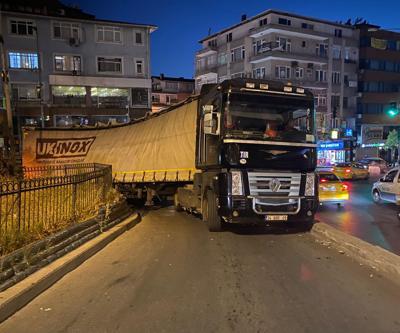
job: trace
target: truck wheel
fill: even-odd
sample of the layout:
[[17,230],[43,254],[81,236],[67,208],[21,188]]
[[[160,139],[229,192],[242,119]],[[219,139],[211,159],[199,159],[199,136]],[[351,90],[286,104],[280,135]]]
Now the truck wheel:
[[207,193],[203,207],[202,215],[203,219],[206,223],[208,228],[210,232],[216,232],[221,231],[222,227],[222,224],[220,216],[218,214],[217,208],[216,197],[213,191],[209,190],[208,189]]
[[182,206],[180,204],[178,198],[178,193],[175,193],[174,198],[174,206],[176,211],[178,212],[182,212],[183,210]]

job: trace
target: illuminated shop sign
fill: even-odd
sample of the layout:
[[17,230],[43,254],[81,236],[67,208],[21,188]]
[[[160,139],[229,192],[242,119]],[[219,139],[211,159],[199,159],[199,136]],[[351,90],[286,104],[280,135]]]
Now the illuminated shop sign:
[[318,143],[318,149],[323,150],[339,150],[344,149],[344,142],[342,141],[331,141],[333,142],[327,141],[323,142]]

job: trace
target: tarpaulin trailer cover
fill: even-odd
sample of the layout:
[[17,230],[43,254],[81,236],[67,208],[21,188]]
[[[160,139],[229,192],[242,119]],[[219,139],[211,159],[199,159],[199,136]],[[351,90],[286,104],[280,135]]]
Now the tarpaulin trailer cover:
[[129,182],[170,181],[183,181],[192,179],[195,169],[196,120],[198,99],[192,98],[190,100],[148,119],[119,127],[88,129],[45,129],[25,130],[23,140],[23,165],[27,167],[59,164],[82,163],[99,163],[112,165],[115,180]]

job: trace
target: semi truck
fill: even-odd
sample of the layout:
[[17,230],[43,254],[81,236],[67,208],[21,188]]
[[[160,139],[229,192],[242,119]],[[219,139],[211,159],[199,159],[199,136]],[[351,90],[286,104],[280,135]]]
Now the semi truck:
[[133,197],[147,196],[148,201],[157,196],[168,195],[173,198],[176,210],[185,210],[198,213],[206,223],[210,231],[219,231],[225,223],[254,224],[288,224],[302,226],[311,226],[318,204],[318,187],[315,171],[317,161],[314,100],[311,92],[304,88],[273,81],[242,78],[227,80],[221,83],[203,85],[199,94],[156,114],[125,125],[107,128],[51,129],[33,129],[25,131],[23,143],[23,163],[25,167],[47,164],[87,163],[91,162],[112,164],[115,184]]

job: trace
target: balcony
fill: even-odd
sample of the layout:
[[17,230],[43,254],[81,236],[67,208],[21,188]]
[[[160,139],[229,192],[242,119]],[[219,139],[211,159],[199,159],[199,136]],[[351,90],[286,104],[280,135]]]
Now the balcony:
[[274,42],[265,43],[258,48],[255,53],[250,59],[250,63],[256,64],[268,60],[288,60],[295,61],[303,63],[313,63],[323,65],[328,63],[327,54],[318,55],[314,54],[299,53],[291,52],[291,49],[289,45],[281,44]]
[[254,38],[258,38],[272,33],[276,33],[281,34],[287,36],[310,39],[321,41],[328,39],[330,35],[312,30],[306,29],[297,28],[295,27],[276,24],[269,24],[264,26],[250,29],[249,34],[250,32],[250,37]]
[[215,46],[209,46],[205,48],[196,52],[196,57],[201,58],[201,57],[205,57],[210,55],[218,53],[217,52],[217,47]]
[[196,76],[203,75],[209,73],[213,73],[217,74],[218,72],[218,64],[209,64],[205,66],[203,66],[196,68],[196,72],[195,74]]

